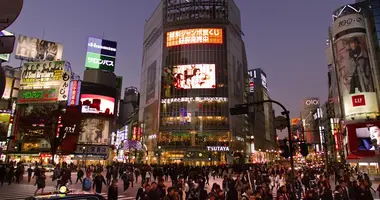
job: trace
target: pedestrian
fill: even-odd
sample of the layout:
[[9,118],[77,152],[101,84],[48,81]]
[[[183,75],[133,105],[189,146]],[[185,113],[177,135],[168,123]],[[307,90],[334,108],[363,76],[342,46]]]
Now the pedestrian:
[[82,184],[82,190],[85,191],[89,191],[91,190],[92,180],[91,182],[91,177],[89,172],[87,172],[86,176],[83,181]]
[[93,190],[95,187],[95,191],[98,195],[99,194],[102,192],[102,184],[107,185],[103,175],[101,173],[97,173],[94,179],[93,184]]
[[28,169],[27,168],[28,178],[28,183],[30,183],[32,175],[33,169],[32,170],[30,165]]
[[3,185],[6,175],[6,166],[1,163],[0,164],[1,164],[0,167],[0,177],[1,187]]
[[112,182],[113,183],[109,186],[108,191],[108,200],[117,200],[118,198],[118,192],[117,179],[113,179]]
[[37,190],[36,190],[34,195],[36,195],[39,189],[40,190],[41,188],[41,193],[43,193],[46,183],[45,180],[46,180],[46,176],[44,171],[41,171],[41,174],[38,179],[37,186]]
[[83,183],[82,179],[84,175],[84,171],[79,167],[78,166],[77,177],[76,183],[78,183],[78,179],[81,183]]
[[125,171],[124,173],[121,177],[121,178],[123,181],[123,191],[126,192],[129,187],[130,183],[131,179],[130,181],[130,177]]

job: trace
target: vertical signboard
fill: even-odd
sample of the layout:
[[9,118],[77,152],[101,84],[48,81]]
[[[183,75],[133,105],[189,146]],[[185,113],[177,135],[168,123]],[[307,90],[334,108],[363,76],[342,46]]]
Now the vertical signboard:
[[255,83],[254,81],[256,77],[256,71],[254,70],[249,70],[248,73],[249,82],[248,80],[249,84],[249,92],[250,94],[254,93],[254,89]]
[[332,31],[334,39],[334,48],[337,67],[336,71],[338,76],[338,81],[340,89],[340,95],[343,101],[345,120],[359,119],[364,119],[368,116],[373,115],[373,117],[379,114],[379,111],[376,94],[374,86],[373,73],[371,67],[371,57],[369,54],[369,48],[364,21],[363,15],[356,13],[354,14],[346,15],[336,19],[332,26]]
[[88,45],[86,57],[86,62],[85,64],[86,68],[92,69],[96,69],[110,71],[114,72],[116,58],[117,44],[116,42],[112,41],[106,40],[90,37],[88,41]]

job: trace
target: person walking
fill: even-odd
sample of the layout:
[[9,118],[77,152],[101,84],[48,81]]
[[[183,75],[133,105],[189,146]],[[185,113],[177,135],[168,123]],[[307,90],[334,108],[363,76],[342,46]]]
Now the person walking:
[[28,183],[30,183],[33,171],[33,168],[32,170],[30,165],[28,169],[27,168],[28,179]]
[[97,174],[94,179],[93,186],[93,190],[95,187],[95,191],[98,195],[99,194],[102,192],[102,184],[107,185],[103,175],[101,173],[97,173]]
[[41,171],[41,173],[38,179],[37,186],[37,190],[36,190],[34,195],[36,195],[39,190],[41,189],[41,192],[42,194],[46,185],[46,176],[44,171]]
[[118,198],[118,192],[117,179],[113,179],[112,182],[113,183],[109,186],[108,191],[108,200],[117,200]]

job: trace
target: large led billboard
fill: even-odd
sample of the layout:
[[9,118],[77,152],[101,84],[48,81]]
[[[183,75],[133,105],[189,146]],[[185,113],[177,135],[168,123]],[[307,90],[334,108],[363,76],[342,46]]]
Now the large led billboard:
[[109,115],[113,115],[114,112],[115,100],[114,98],[101,95],[89,94],[83,94],[82,93],[81,98],[82,113],[89,113],[98,114]]
[[180,45],[191,44],[223,44],[223,30],[219,28],[198,28],[194,29],[187,29],[179,30],[168,32],[167,33],[166,47],[176,46]]
[[374,121],[372,122],[368,122],[352,124],[346,125],[346,127],[348,135],[348,142],[351,154],[352,153],[358,153],[364,155],[374,155],[373,151],[378,150],[379,150],[380,142],[380,121]]
[[[10,54],[0,54],[0,60],[7,61],[9,61],[10,57]],[[3,30],[1,31],[0,32],[0,37],[3,36],[13,36],[14,34],[10,32]]]
[[190,65],[178,65],[173,67],[173,69],[172,73],[167,75],[170,75],[174,77],[171,77],[174,82],[173,83],[176,89],[207,89],[214,88],[216,87],[215,72],[215,64],[192,64]]
[[36,38],[29,37],[21,35],[18,38],[15,55],[16,58],[29,61],[52,61],[61,60],[62,58],[63,49],[63,45],[61,44],[43,40]]
[[117,48],[117,44],[116,42],[107,40],[90,37],[88,40],[88,45],[86,57],[86,62],[85,64],[86,68],[93,69],[97,69],[109,71],[114,71],[115,65],[116,56]]

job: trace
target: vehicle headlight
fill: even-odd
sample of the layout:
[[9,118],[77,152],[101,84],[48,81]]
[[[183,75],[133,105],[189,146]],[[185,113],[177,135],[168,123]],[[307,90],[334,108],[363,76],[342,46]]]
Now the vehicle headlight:
[[59,189],[59,193],[64,194],[66,194],[68,192],[68,188],[65,186],[61,186]]

